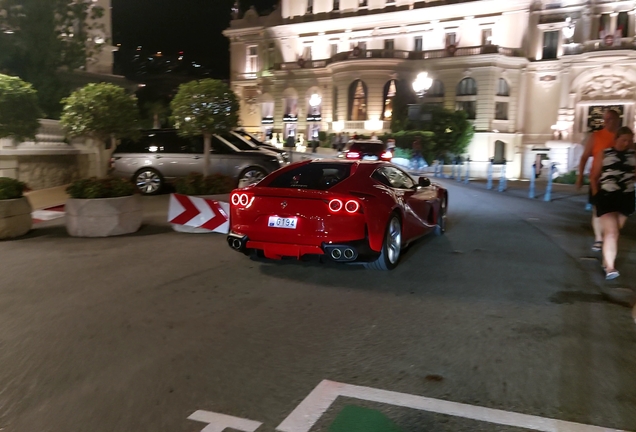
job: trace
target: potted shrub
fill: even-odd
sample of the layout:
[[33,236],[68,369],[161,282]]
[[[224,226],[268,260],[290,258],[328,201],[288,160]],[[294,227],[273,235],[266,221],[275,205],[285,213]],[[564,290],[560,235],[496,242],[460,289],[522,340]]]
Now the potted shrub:
[[[219,174],[214,174],[209,176],[205,176],[199,173],[191,173],[188,176],[176,179],[174,183],[175,193],[181,195],[187,195],[188,203],[182,203],[178,197],[171,196],[169,212],[169,221],[171,222],[180,216],[185,208],[193,206],[199,208],[206,205],[219,205],[225,214],[229,214],[229,194],[234,188],[234,181],[232,177]],[[200,218],[192,219],[187,221],[181,220],[182,223],[171,223],[173,229],[178,232],[195,233],[209,233],[213,231],[208,228],[201,227],[205,222],[206,216],[202,214]],[[208,218],[212,213],[210,211]]]
[[138,119],[139,115],[136,96],[128,94],[124,88],[108,83],[92,83],[74,92],[62,101],[64,105],[63,111],[60,121],[69,137],[83,137],[93,139],[96,145],[97,165],[98,169],[97,176],[101,178],[107,175],[110,158],[116,147],[118,138],[133,137],[138,133]]
[[32,226],[31,206],[27,198],[23,196],[26,186],[24,183],[11,178],[4,177],[0,177],[0,239],[6,239],[18,237],[27,233],[31,230]]
[[76,237],[106,237],[134,233],[140,229],[143,219],[143,212],[140,196],[135,193],[134,185],[125,179],[115,178],[88,178],[74,181],[66,190],[70,197],[65,206],[66,216],[66,228],[69,235]]

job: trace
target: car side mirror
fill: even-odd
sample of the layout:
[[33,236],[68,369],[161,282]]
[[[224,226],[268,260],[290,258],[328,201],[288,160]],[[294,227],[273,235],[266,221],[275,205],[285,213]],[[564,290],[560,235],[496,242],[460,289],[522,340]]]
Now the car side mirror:
[[431,185],[431,182],[429,178],[427,177],[419,177],[418,181],[418,185],[421,187],[427,187]]

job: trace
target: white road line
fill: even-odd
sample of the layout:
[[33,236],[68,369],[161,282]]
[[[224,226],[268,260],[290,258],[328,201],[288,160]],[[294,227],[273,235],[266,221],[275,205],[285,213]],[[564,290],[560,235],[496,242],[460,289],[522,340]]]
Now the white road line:
[[240,431],[247,432],[255,432],[262,424],[262,423],[254,421],[217,413],[200,410],[192,414],[187,419],[209,424],[200,432],[223,432],[225,429],[230,428]]
[[447,401],[360,386],[346,384],[325,380],[317,386],[285,420],[275,429],[281,432],[308,432],[339,396],[374,402],[442,414],[455,416],[469,419],[545,432],[629,432],[620,430],[587,425],[523,414]]

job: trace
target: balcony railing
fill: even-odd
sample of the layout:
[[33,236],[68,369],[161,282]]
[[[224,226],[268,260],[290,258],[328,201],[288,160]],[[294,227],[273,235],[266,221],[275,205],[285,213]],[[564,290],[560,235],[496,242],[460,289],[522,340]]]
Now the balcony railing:
[[352,60],[379,59],[392,59],[417,60],[471,56],[485,54],[495,54],[513,57],[522,57],[523,55],[519,49],[501,47],[494,45],[483,45],[485,46],[459,47],[454,50],[444,49],[421,51],[390,50],[376,49],[361,50],[357,52],[351,51],[339,53],[328,59],[320,60],[313,60],[283,63],[279,63],[275,65],[275,70],[285,70],[308,69],[323,68],[330,64]]
[[563,55],[574,55],[591,52],[603,51],[626,50],[632,50],[636,49],[636,45],[635,38],[622,38],[616,45],[606,46],[602,40],[593,40],[582,43],[570,44],[563,45]]

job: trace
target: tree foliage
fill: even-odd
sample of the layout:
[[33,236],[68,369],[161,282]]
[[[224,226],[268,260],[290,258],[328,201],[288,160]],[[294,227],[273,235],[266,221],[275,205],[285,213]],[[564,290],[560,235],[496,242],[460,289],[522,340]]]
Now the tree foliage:
[[421,113],[430,115],[429,120],[423,121],[419,125],[421,129],[432,132],[434,145],[433,150],[436,154],[438,158],[449,155],[461,155],[465,152],[474,135],[474,129],[472,124],[468,119],[465,111],[454,111],[432,105],[423,104],[421,107]]
[[11,137],[21,140],[28,138],[34,139],[39,128],[39,120],[41,113],[38,104],[37,97],[37,93],[31,85],[18,78],[5,75],[0,75],[0,138]]
[[18,76],[34,85],[40,95],[40,104],[49,116],[55,116],[59,111],[61,98],[69,93],[56,73],[62,69],[73,70],[84,67],[88,59],[103,48],[106,43],[105,30],[98,20],[103,16],[104,10],[90,0],[0,0],[0,71]]
[[81,136],[95,138],[105,142],[112,136],[119,138],[133,136],[137,130],[139,113],[136,96],[127,94],[125,89],[116,85],[108,83],[92,83],[74,92],[68,97],[63,100],[64,107],[60,121],[70,137],[77,137]]
[[212,79],[204,79],[197,81],[193,81],[180,85],[177,94],[171,103],[172,116],[171,118],[180,135],[186,136],[209,135],[229,131],[238,125],[239,102],[235,94],[228,85],[221,81]]

